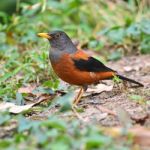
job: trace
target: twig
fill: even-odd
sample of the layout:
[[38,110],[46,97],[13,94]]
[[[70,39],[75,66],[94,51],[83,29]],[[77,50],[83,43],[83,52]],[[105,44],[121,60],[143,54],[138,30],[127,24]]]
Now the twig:
[[118,116],[117,115],[115,112],[101,106],[95,106],[95,108],[101,111],[109,114],[114,116]]

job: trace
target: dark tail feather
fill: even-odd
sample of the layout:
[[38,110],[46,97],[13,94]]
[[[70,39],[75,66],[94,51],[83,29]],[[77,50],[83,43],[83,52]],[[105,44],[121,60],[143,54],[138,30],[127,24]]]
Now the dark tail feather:
[[136,84],[140,87],[143,87],[144,85],[132,79],[127,78],[121,75],[118,75],[116,76],[123,80],[128,81],[132,83]]

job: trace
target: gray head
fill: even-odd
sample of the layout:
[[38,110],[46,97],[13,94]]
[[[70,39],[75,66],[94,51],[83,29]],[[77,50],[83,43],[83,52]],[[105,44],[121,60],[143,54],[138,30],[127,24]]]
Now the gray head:
[[76,50],[76,49],[75,45],[74,45],[69,37],[65,32],[56,30],[57,31],[53,31],[48,33],[39,33],[38,36],[43,37],[48,39],[52,49],[58,51],[64,51],[70,53],[77,51]]

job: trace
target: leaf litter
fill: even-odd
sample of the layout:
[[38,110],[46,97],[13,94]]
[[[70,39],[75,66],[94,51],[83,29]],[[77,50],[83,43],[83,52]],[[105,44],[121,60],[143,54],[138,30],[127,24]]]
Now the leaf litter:
[[[128,89],[128,91],[119,91],[118,90],[116,94],[115,87],[113,87],[112,82],[107,82],[104,84],[99,84],[92,86],[90,86],[86,92],[84,94],[82,99],[81,104],[83,103],[89,105],[89,108],[87,107],[89,109],[95,109],[87,103],[90,100],[95,101],[98,103],[94,103],[98,105],[96,109],[100,109],[102,113],[102,106],[107,108],[110,110],[111,110],[109,113],[108,111],[106,116],[110,114],[116,116],[116,112],[118,111],[112,111],[117,106],[113,105],[117,103],[118,106],[123,105],[123,109],[125,104],[127,108],[127,112],[130,111],[130,113],[129,114],[133,117],[131,118],[137,121],[141,119],[147,118],[148,115],[147,114],[145,110],[143,110],[144,107],[131,100],[128,100],[127,94],[137,92],[135,91],[139,89]],[[148,55],[146,56],[147,55],[143,56],[139,56],[138,59],[135,56],[127,58],[123,58],[123,59],[118,61],[118,62],[108,64],[109,67],[109,65],[111,66],[115,69],[117,70],[121,69],[120,70],[122,74],[128,74],[126,75],[132,78],[133,74],[137,76],[137,81],[140,76],[140,80],[144,79],[146,77],[145,76],[141,75],[143,69],[145,72],[145,68],[149,68],[150,66],[150,65],[147,61],[148,59]],[[18,91],[20,93],[24,93],[33,94],[33,92],[36,88],[36,85],[29,85],[25,87],[21,87]],[[38,104],[38,102],[34,102],[34,103],[28,105],[21,108],[25,109],[29,107],[30,108],[37,104]],[[144,85],[147,85],[149,80],[148,81],[149,78],[148,73],[146,76],[148,78]],[[139,112],[136,116],[136,111],[140,111]],[[42,94],[37,94],[37,96],[40,96]],[[84,111],[86,114],[86,109],[85,107]],[[103,125],[107,125],[106,121]],[[141,65],[142,63],[146,65]],[[134,69],[136,68],[141,68],[139,69]],[[44,98],[43,96],[43,99],[46,99],[46,97]],[[81,115],[84,114],[84,113],[81,113]],[[145,81],[141,81],[139,82],[143,82]],[[145,112],[144,114],[143,116],[143,112]],[[75,91],[78,92],[78,90]],[[149,96],[145,97],[148,98],[148,97]],[[130,74],[127,73],[129,72]],[[107,97],[104,96],[109,96]]]
[[[116,70],[120,70],[120,73],[125,75],[138,81],[144,84],[146,86],[143,88],[129,88],[121,90],[114,86],[112,86],[112,81],[105,81],[95,86],[90,86],[88,91],[84,94],[82,99],[78,107],[83,110],[78,112],[81,118],[80,118],[83,122],[91,124],[95,124],[99,126],[104,126],[106,133],[110,130],[112,132],[111,135],[112,137],[114,130],[118,136],[118,137],[122,137],[122,130],[126,127],[128,135],[130,133],[134,135],[134,142],[141,144],[149,145],[149,140],[145,139],[150,137],[150,115],[149,117],[150,111],[150,106],[148,102],[150,101],[150,74],[146,71],[150,66],[147,62],[149,59],[149,54],[144,56],[140,56],[136,57],[135,56],[129,57],[124,58],[116,62],[111,62],[107,65],[110,66]],[[131,99],[130,96],[133,95],[139,95],[143,98],[145,102],[143,104]],[[56,107],[40,113],[41,118],[43,113],[43,116],[47,116],[53,112],[54,113],[58,112]],[[58,115],[64,119],[66,118],[70,119],[70,113],[62,113]],[[124,69],[124,66],[131,66],[131,68]],[[39,116],[37,114],[32,116]],[[141,135],[139,131],[143,132]],[[139,65],[140,67],[134,67]],[[136,70],[135,68],[140,68]],[[109,126],[111,128],[106,128]],[[140,65],[145,64],[147,65]],[[101,94],[94,94],[99,93]],[[106,107],[107,111],[105,109]]]
[[18,114],[29,110],[30,109],[34,106],[38,105],[43,102],[48,100],[48,99],[52,97],[49,96],[42,96],[38,98],[38,101],[33,102],[29,104],[21,105],[17,105],[11,102],[4,102],[0,103],[0,112],[7,111],[14,114]]
[[[78,107],[82,109],[81,113],[77,111],[79,117],[83,122],[91,124],[95,124],[99,126],[103,126],[104,132],[106,134],[116,138],[123,137],[123,136],[127,137],[126,135],[122,135],[122,130],[125,129],[127,130],[126,134],[134,134],[134,142],[136,143],[148,145],[150,144],[148,139],[150,135],[150,129],[149,131],[150,123],[150,110],[149,108],[150,106],[148,102],[150,97],[149,93],[150,89],[150,79],[149,72],[145,71],[150,67],[149,65],[143,65],[138,71],[133,67],[125,69],[123,66],[132,66],[137,65],[142,63],[145,64],[149,57],[150,56],[139,56],[138,59],[138,64],[136,60],[137,58],[133,56],[134,57],[125,58],[114,63],[112,61],[108,65],[117,70],[120,68],[121,73],[124,74],[141,82],[146,86],[142,89],[138,88],[135,89],[129,88],[122,91],[113,85],[112,81],[105,81],[95,86],[90,86],[86,93],[84,94],[82,99]],[[18,91],[20,93],[25,93],[36,97],[36,101],[31,102],[26,104],[27,105],[19,106],[9,102],[5,102],[0,104],[0,111],[8,110],[12,113],[17,114],[28,110],[44,101],[47,101],[47,99],[52,99],[52,95],[48,94],[39,93],[34,92],[38,86],[34,85],[30,85],[25,87],[21,87]],[[45,111],[30,115],[29,117],[30,119],[34,118],[38,118],[38,120],[47,118],[51,114],[56,114],[60,117],[65,119],[69,119],[73,118],[73,112],[67,113],[58,113],[60,109],[55,105],[60,104],[62,112],[66,111],[70,106],[65,107],[68,103],[72,102],[72,97],[74,97],[77,91],[71,94],[69,93],[65,95],[66,89],[63,93],[60,89],[59,95],[63,94],[64,96],[56,97],[56,104],[55,101],[53,107],[50,107]],[[133,97],[132,94],[137,95],[143,96],[146,103],[142,104],[130,98]],[[91,103],[91,101],[96,102],[97,103]],[[138,132],[141,131],[141,134]],[[110,128],[106,128],[109,126]]]
[[[53,99],[55,94],[53,92],[49,92],[49,90],[45,90],[45,92],[43,88],[39,88],[43,90],[36,90],[40,87],[37,87],[37,85],[32,84],[34,85],[29,85],[19,88],[18,91],[17,95],[23,94],[24,93],[29,95],[25,97],[26,101],[26,103],[22,105],[21,106],[21,102],[20,105],[10,102],[1,102],[0,105],[0,112],[8,111],[9,112],[14,114],[18,114],[29,110],[34,106],[38,105],[43,102],[47,102],[52,99]],[[20,98],[18,95],[16,98],[16,101],[18,101],[17,98],[21,99]],[[31,102],[28,102],[29,101]]]

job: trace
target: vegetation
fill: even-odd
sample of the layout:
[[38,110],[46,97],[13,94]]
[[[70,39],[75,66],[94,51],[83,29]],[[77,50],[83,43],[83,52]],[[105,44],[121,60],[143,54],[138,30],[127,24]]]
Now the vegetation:
[[[37,87],[35,92],[41,93],[42,95],[49,94],[55,94],[57,90],[63,90],[64,88],[59,85],[59,81],[51,69],[49,64],[48,55],[48,51],[49,47],[48,43],[37,37],[37,33],[51,31],[56,29],[65,30],[81,48],[94,50],[103,56],[99,58],[104,61],[111,60],[116,60],[126,55],[133,54],[150,54],[150,25],[149,2],[147,1],[132,0],[124,1],[123,0],[112,2],[114,1],[93,0],[64,0],[60,1],[50,0],[36,0],[25,1],[15,0],[11,6],[14,6],[7,12],[10,2],[4,1],[2,0],[0,15],[0,97],[0,101],[11,102],[19,105],[23,105],[26,103],[26,99],[33,99],[35,98],[33,93],[19,93],[18,89],[25,86],[34,85]],[[64,120],[59,117],[62,110],[56,115],[49,114],[50,117],[41,120],[29,118],[33,113],[46,111],[53,106],[49,97],[49,101],[46,105],[42,104],[34,107],[21,115],[14,115],[8,112],[0,112],[0,137],[2,138],[0,141],[0,149],[50,149],[55,150],[84,149],[88,150],[93,149],[130,149],[133,140],[123,141],[116,144],[115,139],[106,135],[98,128],[92,124],[85,124],[76,118]],[[62,104],[65,109],[68,102],[67,100],[73,96],[68,94],[65,98],[66,101]]]

